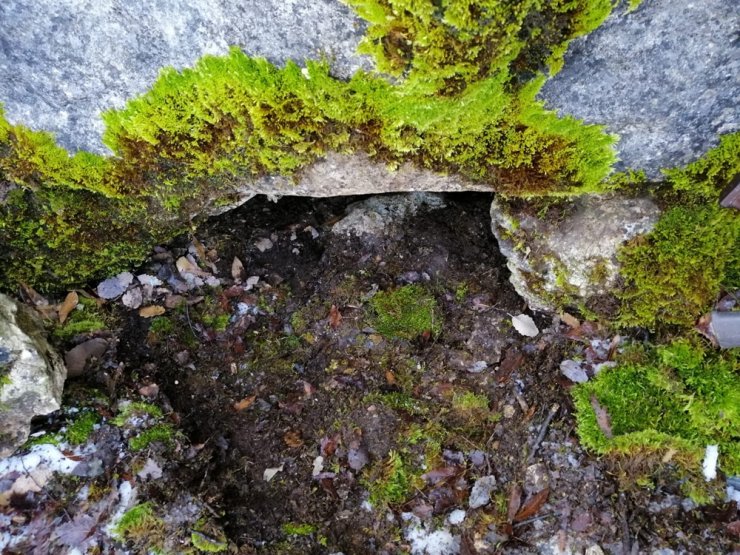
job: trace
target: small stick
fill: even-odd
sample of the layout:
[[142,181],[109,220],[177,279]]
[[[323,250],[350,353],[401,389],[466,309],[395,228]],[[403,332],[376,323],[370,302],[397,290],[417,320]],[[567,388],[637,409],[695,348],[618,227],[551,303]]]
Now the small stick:
[[548,428],[552,420],[559,409],[559,404],[555,403],[550,408],[547,416],[541,427],[537,437],[533,443],[532,450],[528,458],[528,462],[532,462],[537,450],[544,439]]
[[529,518],[513,524],[513,527],[517,527],[532,523],[536,521],[545,519],[550,517],[559,515],[559,512],[555,511],[554,512],[546,513],[541,515],[535,516]]

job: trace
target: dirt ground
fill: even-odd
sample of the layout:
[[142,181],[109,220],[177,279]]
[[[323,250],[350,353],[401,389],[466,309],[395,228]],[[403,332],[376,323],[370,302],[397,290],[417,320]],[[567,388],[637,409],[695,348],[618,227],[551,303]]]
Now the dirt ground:
[[[150,502],[159,518],[155,530],[121,532],[118,541],[90,533],[82,543],[89,552],[195,552],[192,535],[220,539],[209,544],[225,552],[277,554],[614,553],[728,553],[737,547],[725,524],[738,518],[735,503],[701,508],[684,498],[670,470],[655,469],[648,484],[629,479],[644,474],[648,461],[595,458],[578,445],[568,380],[560,374],[560,362],[576,353],[588,356],[610,339],[595,325],[576,336],[557,318],[533,314],[539,332],[534,338],[521,335],[512,325],[512,316],[530,313],[508,283],[507,269],[489,229],[489,195],[468,194],[435,197],[444,207],[427,206],[373,235],[345,236],[330,231],[361,198],[256,200],[206,223],[192,235],[158,250],[138,273],[157,277],[163,284],[151,299],[167,311],[152,319],[118,301],[104,305],[108,330],[60,342],[63,349],[95,334],[111,344],[102,361],[68,384],[67,406],[90,406],[100,421],[88,440],[100,453],[124,443],[129,431],[109,425],[124,400],[145,401],[161,409],[164,422],[178,433],[137,452],[106,457],[101,475],[56,483],[1,507],[11,533],[25,537],[6,548],[8,553],[69,552],[70,543],[51,532],[22,536],[34,521],[57,527],[91,510],[91,501],[80,502],[79,490],[92,484],[117,492],[123,479],[136,486],[139,502]],[[400,289],[409,293],[412,307],[428,307],[432,323],[410,331],[401,325],[404,313],[390,314],[401,327],[389,333],[376,299]],[[190,274],[221,281],[216,287],[183,285],[180,260],[190,252],[198,267]],[[38,421],[35,431],[61,429],[73,414],[65,411]],[[141,478],[140,468],[155,460],[162,476]],[[192,517],[173,518],[184,506],[197,505]]]

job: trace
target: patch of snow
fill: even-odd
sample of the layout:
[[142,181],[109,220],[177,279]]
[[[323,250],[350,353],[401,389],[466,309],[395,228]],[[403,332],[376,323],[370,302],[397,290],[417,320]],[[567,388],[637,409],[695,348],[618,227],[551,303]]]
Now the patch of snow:
[[447,520],[451,525],[456,526],[462,523],[466,516],[466,511],[460,509],[456,509],[451,512],[448,516]]
[[710,481],[716,479],[716,469],[719,452],[718,451],[718,445],[707,445],[703,465],[703,473],[706,481]]
[[411,524],[404,531],[405,538],[410,544],[412,555],[457,555],[460,551],[460,540],[459,536],[454,536],[446,529],[441,529],[430,531],[422,524],[420,519],[411,513],[403,513],[402,518]]

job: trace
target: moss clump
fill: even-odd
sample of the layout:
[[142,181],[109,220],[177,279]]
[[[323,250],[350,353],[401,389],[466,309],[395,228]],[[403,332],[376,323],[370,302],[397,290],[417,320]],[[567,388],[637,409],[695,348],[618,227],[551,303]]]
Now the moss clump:
[[79,335],[92,333],[106,329],[107,325],[105,315],[100,309],[95,300],[84,297],[81,297],[77,308],[70,313],[68,318],[64,324],[57,325],[53,330],[53,336],[60,341],[68,341]]
[[378,507],[400,504],[407,500],[412,491],[413,475],[412,471],[399,453],[395,451],[391,451],[386,459],[382,464],[382,475],[376,480],[371,483],[369,490],[370,495],[369,500],[372,505]]
[[413,340],[425,333],[436,336],[440,333],[442,328],[441,319],[436,301],[424,288],[418,285],[408,285],[391,291],[378,292],[371,300],[371,304],[377,316],[375,326],[378,332],[386,337]]
[[169,317],[160,316],[152,319],[150,325],[149,329],[150,333],[157,335],[166,335],[170,333],[174,330],[174,325],[172,321]]
[[740,287],[740,217],[736,211],[721,208],[718,204],[719,194],[733,176],[740,172],[740,133],[722,137],[720,146],[710,152],[703,158],[685,168],[666,171],[668,186],[661,194],[670,205],[651,233],[635,239],[622,248],[619,254],[622,275],[626,282],[624,290],[619,294],[622,305],[620,321],[623,325],[638,325],[653,328],[659,325],[692,326],[698,317],[709,309],[723,286],[730,290]]
[[168,424],[158,424],[137,434],[136,436],[129,439],[129,446],[134,451],[140,451],[149,447],[152,443],[159,442],[169,447],[173,444],[176,433],[172,426]]
[[[623,356],[617,367],[603,370],[595,379],[575,387],[572,391],[577,411],[578,433],[584,445],[598,453],[634,453],[645,452],[664,453],[672,448],[677,454],[673,459],[682,464],[685,471],[696,476],[700,471],[700,463],[705,447],[711,444],[719,444],[721,468],[729,475],[740,473],[740,376],[737,371],[738,355],[730,351],[721,354],[707,353],[699,346],[680,341],[667,346],[646,350],[633,350]],[[594,409],[596,402],[608,415],[613,438],[607,437]]]
[[164,541],[165,527],[163,520],[155,515],[154,506],[150,501],[133,507],[124,514],[113,530],[113,535],[122,540],[127,540],[132,542],[138,546],[145,546],[151,549],[159,549]]
[[131,402],[124,405],[120,408],[119,413],[112,421],[113,424],[120,427],[127,425],[132,418],[149,419],[157,420],[162,418],[163,414],[160,408],[149,403],[143,402]]
[[95,425],[101,420],[95,412],[86,412],[74,420],[71,424],[67,426],[66,437],[70,444],[75,445],[79,445],[85,443],[94,430]]
[[228,548],[228,542],[225,540],[212,538],[198,531],[191,531],[191,542],[194,547],[202,552],[209,553],[218,553],[226,551]]
[[288,535],[307,536],[312,534],[316,532],[317,530],[316,526],[308,523],[294,523],[290,522],[282,525],[282,529],[284,533]]
[[4,286],[23,280],[42,289],[57,288],[112,274],[141,260],[151,246],[187,229],[191,216],[213,202],[222,202],[243,179],[271,174],[292,175],[330,150],[346,152],[360,150],[394,165],[406,160],[434,170],[458,173],[490,184],[492,189],[523,196],[596,190],[614,162],[613,139],[599,128],[547,112],[535,98],[547,71],[555,72],[569,40],[595,28],[612,10],[609,0],[499,2],[492,0],[421,2],[406,0],[352,0],[347,2],[371,23],[364,48],[376,56],[380,69],[399,76],[393,85],[378,75],[359,72],[346,82],[331,77],[327,64],[309,62],[304,70],[291,62],[281,69],[235,49],[225,57],[204,56],[191,70],[164,70],[149,92],[129,102],[125,109],[106,112],[104,140],[116,156],[105,157],[83,152],[70,156],[47,135],[9,124],[0,112],[0,181],[13,187],[0,208],[0,265]]

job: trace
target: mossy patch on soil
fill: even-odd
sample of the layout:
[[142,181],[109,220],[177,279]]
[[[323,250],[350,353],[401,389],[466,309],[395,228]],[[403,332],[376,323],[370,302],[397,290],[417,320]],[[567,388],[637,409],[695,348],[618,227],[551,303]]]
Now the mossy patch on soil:
[[435,336],[439,334],[442,328],[441,316],[436,301],[421,285],[407,285],[391,291],[378,292],[370,301],[377,316],[375,326],[378,332],[387,337],[413,340],[426,333]]
[[[572,391],[577,411],[578,433],[584,445],[598,453],[634,454],[652,452],[661,457],[673,451],[667,459],[679,463],[687,474],[699,480],[702,459],[706,445],[719,445],[719,467],[728,475],[740,474],[740,379],[737,354],[729,350],[723,353],[705,352],[701,346],[683,341],[655,349],[633,348],[624,354],[616,367],[605,369],[593,380],[575,387]],[[612,438],[605,430],[607,418]],[[597,407],[606,412],[599,416]]]

